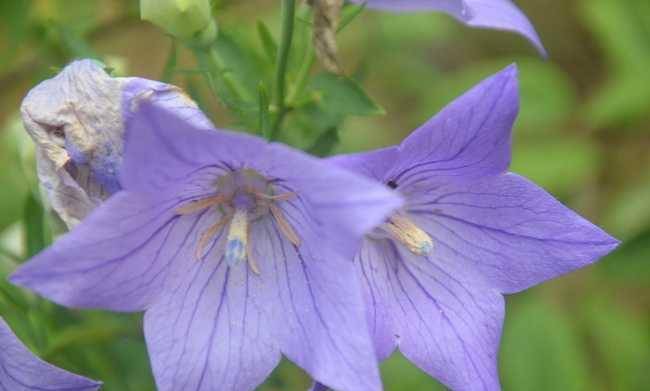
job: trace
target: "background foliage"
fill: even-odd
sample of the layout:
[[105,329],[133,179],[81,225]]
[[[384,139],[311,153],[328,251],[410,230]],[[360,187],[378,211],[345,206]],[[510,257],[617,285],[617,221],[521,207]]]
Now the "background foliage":
[[[318,75],[305,86],[303,107],[288,116],[283,140],[316,153],[323,153],[323,140],[342,140],[336,151],[358,151],[395,143],[465,89],[515,60],[520,66],[522,109],[515,131],[513,170],[535,180],[563,201],[625,242],[620,249],[598,264],[510,298],[500,360],[505,390],[647,390],[650,383],[650,44],[650,3],[646,0],[578,0],[554,1],[518,0],[533,21],[550,53],[549,61],[540,60],[526,42],[511,34],[465,28],[445,16],[430,14],[394,15],[365,11],[339,35],[342,60],[347,73],[364,86],[373,100],[354,92],[355,86],[326,80],[332,76]],[[40,205],[28,143],[17,113],[20,101],[30,88],[76,57],[102,58],[118,74],[168,80],[186,89],[220,126],[253,129],[245,112],[256,108],[241,107],[245,115],[230,117],[207,90],[191,54],[174,46],[161,30],[140,21],[135,0],[27,0],[0,2],[0,198],[0,312],[29,347],[50,362],[104,381],[106,390],[154,390],[145,348],[142,340],[140,315],[68,311],[11,286],[3,278],[25,257],[41,249],[50,239],[50,225]],[[271,77],[269,55],[279,30],[278,1],[221,1],[216,1],[218,20],[223,31],[219,43],[229,65],[250,94],[258,94],[257,80]],[[436,383],[398,355],[381,366],[388,391],[435,389]],[[301,371],[285,362],[261,388],[265,390],[303,390],[309,382]],[[304,48],[309,38],[309,24],[299,21],[293,55],[290,59],[290,79],[304,64]],[[304,115],[319,116],[321,129],[304,129]],[[344,88],[346,102],[330,99]],[[342,116],[354,115],[342,124]]]

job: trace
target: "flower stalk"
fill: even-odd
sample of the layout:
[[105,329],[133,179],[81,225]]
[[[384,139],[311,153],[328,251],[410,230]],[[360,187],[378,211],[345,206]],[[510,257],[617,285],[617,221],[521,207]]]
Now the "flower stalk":
[[287,112],[286,100],[285,99],[287,66],[293,37],[295,16],[295,0],[282,0],[282,35],[277,57],[278,61],[276,71],[275,83],[276,87],[275,100],[275,104],[277,108],[277,115],[273,124],[270,136],[271,140],[276,139],[284,118]]

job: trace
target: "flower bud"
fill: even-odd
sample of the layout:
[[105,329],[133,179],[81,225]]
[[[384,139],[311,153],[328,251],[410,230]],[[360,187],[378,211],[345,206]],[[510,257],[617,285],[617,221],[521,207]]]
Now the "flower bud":
[[198,39],[203,43],[210,42],[215,39],[217,31],[215,23],[211,15],[210,0],[140,0],[140,6],[141,18],[151,22],[162,28],[174,36],[181,39],[190,41]]

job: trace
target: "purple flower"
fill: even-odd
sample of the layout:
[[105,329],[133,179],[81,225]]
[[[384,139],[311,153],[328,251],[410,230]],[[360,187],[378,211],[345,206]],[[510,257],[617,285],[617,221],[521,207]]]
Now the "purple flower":
[[470,26],[503,30],[515,32],[527,38],[536,48],[539,52],[546,56],[546,52],[536,31],[528,19],[518,7],[510,0],[349,0],[355,3],[366,3],[367,7],[399,12],[422,11],[432,10],[445,12],[460,21]]
[[514,293],[592,263],[615,248],[619,242],[600,229],[568,209],[543,190],[521,176],[507,172],[511,156],[511,130],[518,111],[518,94],[516,68],[511,66],[474,87],[414,132],[398,146],[366,153],[334,157],[333,163],[373,178],[400,192],[405,199],[405,205],[365,238],[355,260],[365,293],[368,325],[374,339],[379,359],[386,359],[397,346],[408,359],[453,390],[499,390],[497,355],[504,313],[504,294]]
[[126,89],[127,128],[124,159],[119,179],[123,189],[112,196],[75,228],[13,274],[11,280],[63,305],[82,308],[103,308],[118,311],[146,311],[144,322],[145,334],[159,390],[251,390],[264,381],[284,354],[321,382],[341,390],[376,390],[381,388],[373,345],[364,323],[363,297],[352,260],[364,234],[401,204],[401,199],[382,185],[279,144],[271,144],[252,136],[215,130],[198,110],[172,110],[153,94],[139,95],[137,82]]
[[101,383],[71,373],[47,363],[32,354],[17,338],[4,320],[0,316],[0,390],[13,391],[84,391],[99,390]]
[[156,97],[169,106],[180,110],[187,108],[193,109],[197,106],[176,87],[162,83],[138,78],[114,78],[107,74],[102,63],[92,60],[73,61],[55,77],[42,82],[31,90],[22,102],[21,113],[25,128],[36,144],[36,150],[39,180],[53,209],[69,227],[74,226],[99,204],[121,188],[118,178],[118,172],[122,162],[124,125],[121,110],[122,91],[135,83],[140,89],[134,93],[144,96],[157,92]]

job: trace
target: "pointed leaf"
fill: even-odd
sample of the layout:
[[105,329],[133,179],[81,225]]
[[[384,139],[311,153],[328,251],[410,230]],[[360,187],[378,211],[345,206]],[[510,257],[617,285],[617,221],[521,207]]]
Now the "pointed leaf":
[[325,111],[343,117],[345,116],[356,115],[362,116],[384,114],[386,112],[371,99],[357,83],[351,79],[344,76],[339,76],[329,73],[323,73],[314,77],[310,83],[311,91],[319,98],[319,106]]

